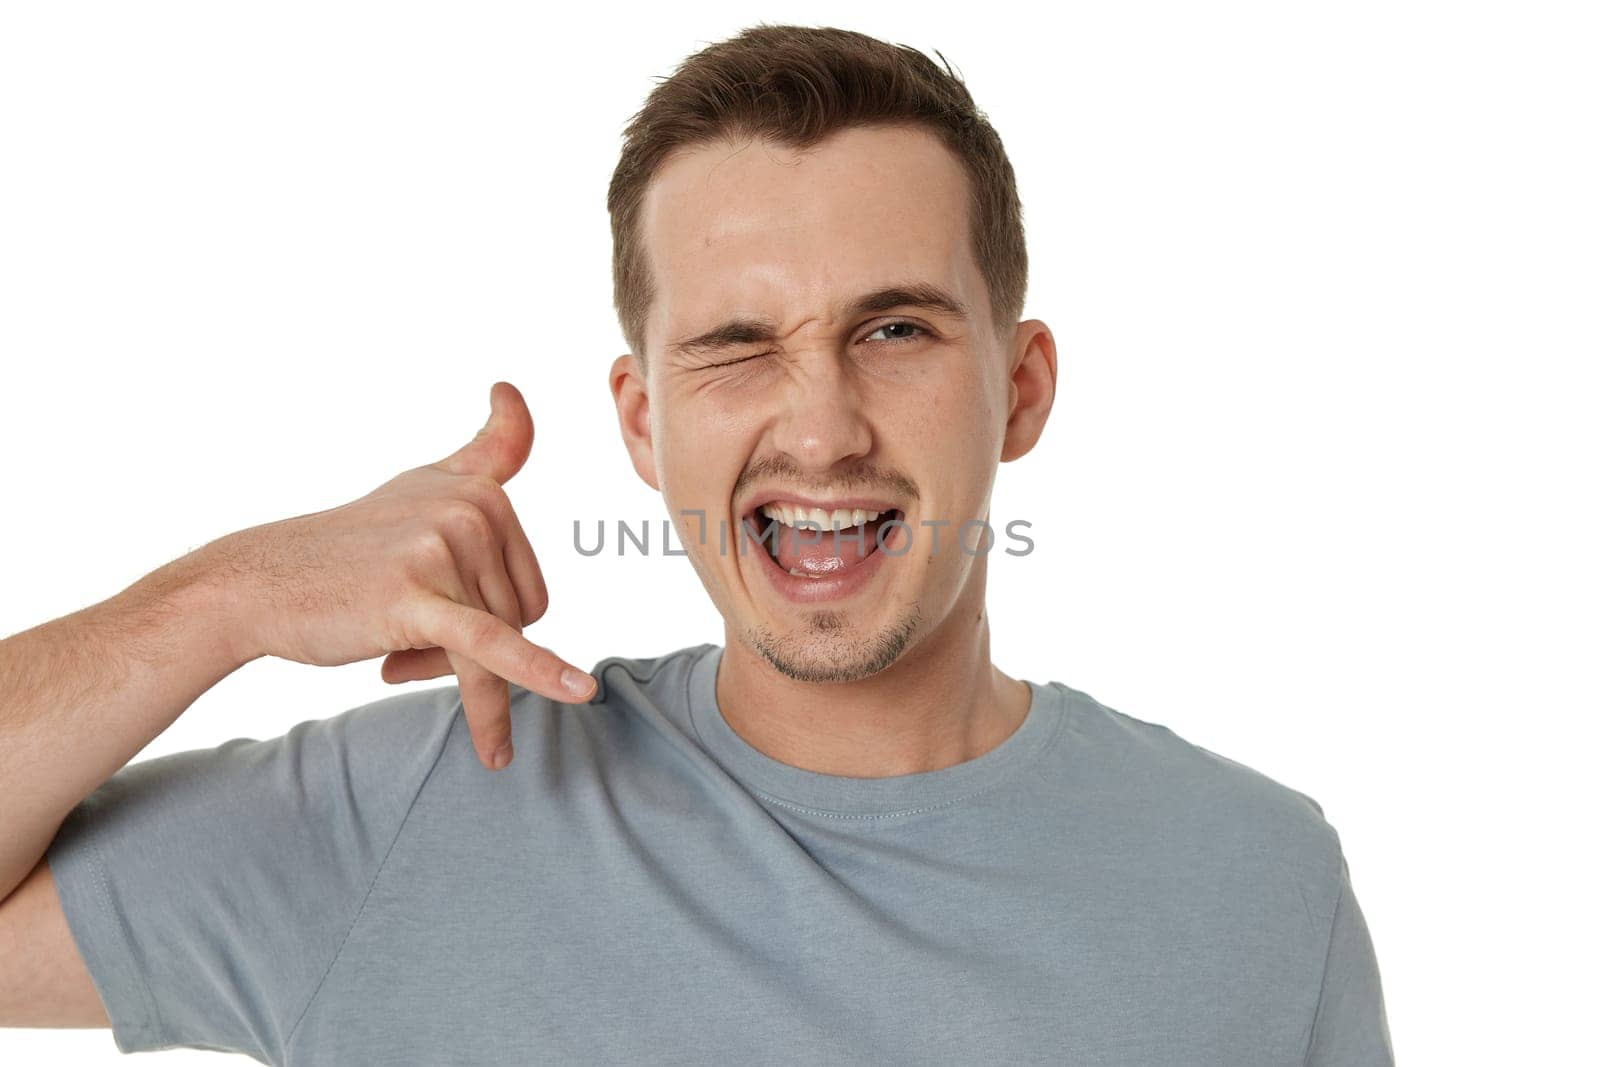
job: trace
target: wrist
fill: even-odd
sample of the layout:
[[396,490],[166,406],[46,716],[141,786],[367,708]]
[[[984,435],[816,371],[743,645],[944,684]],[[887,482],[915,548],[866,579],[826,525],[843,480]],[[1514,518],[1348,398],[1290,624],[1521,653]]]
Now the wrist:
[[263,655],[249,625],[251,598],[242,588],[242,577],[229,561],[227,536],[209,543],[152,572],[124,592],[141,612],[160,619],[163,628],[181,635],[185,653],[199,655],[219,678]]

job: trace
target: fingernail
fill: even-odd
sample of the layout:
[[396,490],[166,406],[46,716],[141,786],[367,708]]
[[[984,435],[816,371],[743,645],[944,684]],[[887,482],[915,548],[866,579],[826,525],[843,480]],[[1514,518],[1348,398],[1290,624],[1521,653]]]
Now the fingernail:
[[592,677],[586,673],[575,668],[570,667],[563,670],[561,677],[562,685],[575,695],[581,696],[587,694],[596,683]]
[[513,750],[511,743],[507,742],[498,748],[493,758],[493,764],[494,770],[498,771],[503,769],[508,765],[512,758]]

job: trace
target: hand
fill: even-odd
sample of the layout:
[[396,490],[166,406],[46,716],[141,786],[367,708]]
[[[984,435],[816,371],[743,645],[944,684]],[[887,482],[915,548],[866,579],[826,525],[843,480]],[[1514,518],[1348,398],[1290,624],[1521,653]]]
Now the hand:
[[216,554],[233,588],[245,587],[250,605],[249,631],[241,637],[249,652],[327,667],[387,655],[380,672],[390,684],[455,673],[476,752],[487,768],[498,769],[511,761],[511,735],[508,680],[559,702],[584,702],[597,688],[593,677],[521,636],[522,627],[541,618],[549,605],[546,585],[530,543],[502,487],[524,464],[532,447],[533,423],[519,390],[506,381],[491,387],[491,417],[474,439],[444,460],[406,471],[360,499],[341,506],[240,531],[205,547]]

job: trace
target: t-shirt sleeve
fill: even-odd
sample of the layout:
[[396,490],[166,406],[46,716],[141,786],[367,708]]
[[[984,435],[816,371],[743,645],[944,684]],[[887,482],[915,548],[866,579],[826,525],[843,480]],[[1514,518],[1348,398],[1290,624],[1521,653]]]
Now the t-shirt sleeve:
[[73,808],[45,853],[69,928],[105,1007],[117,1048],[124,1053],[178,1047],[243,1053],[265,1063],[281,1063],[287,1040],[335,959],[415,799],[442,750],[461,705],[457,686],[403,692],[325,719],[304,721],[268,741],[237,737],[214,748],[179,752],[129,763]]
[[1341,849],[1339,857],[1341,883],[1335,908],[1317,1012],[1313,1023],[1306,1063],[1307,1067],[1393,1067],[1394,1061],[1378,964],[1370,934],[1352,886],[1349,868]]

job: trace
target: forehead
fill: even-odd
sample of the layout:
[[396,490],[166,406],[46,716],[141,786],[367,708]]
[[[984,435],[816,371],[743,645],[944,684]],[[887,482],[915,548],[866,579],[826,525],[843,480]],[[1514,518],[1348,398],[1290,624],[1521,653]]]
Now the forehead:
[[647,328],[653,349],[720,316],[740,312],[760,314],[791,325],[815,316],[827,320],[833,305],[889,283],[926,282],[946,287],[971,308],[987,307],[968,238],[967,178],[959,162],[930,132],[912,127],[847,128],[803,153],[761,141],[701,145],[675,153],[657,173],[645,195],[639,222],[657,286]]

